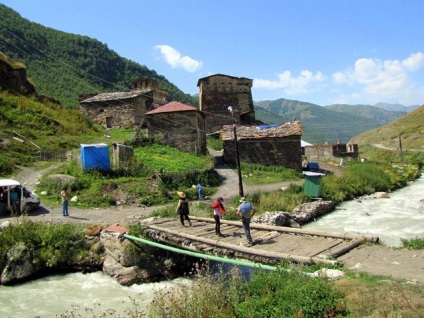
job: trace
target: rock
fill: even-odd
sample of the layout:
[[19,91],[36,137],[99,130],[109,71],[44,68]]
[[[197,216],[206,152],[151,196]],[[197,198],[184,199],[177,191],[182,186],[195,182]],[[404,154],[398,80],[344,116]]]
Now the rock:
[[305,203],[295,208],[290,215],[294,221],[301,225],[313,220],[316,218],[334,210],[336,205],[335,201],[315,201],[313,202]]
[[14,283],[30,277],[37,273],[39,269],[33,264],[31,253],[24,243],[20,242],[12,247],[7,253],[7,259],[6,264],[1,275],[1,284],[5,284],[3,285]]
[[344,272],[339,270],[323,268],[311,274],[311,277],[323,277],[328,278],[332,280],[336,280],[341,278],[345,276]]
[[3,222],[0,226],[0,230],[7,227],[11,226],[11,222],[10,221],[7,221]]
[[78,197],[77,196],[73,196],[70,200],[72,202],[78,202]]
[[375,192],[374,195],[376,198],[389,198],[389,196],[387,192]]

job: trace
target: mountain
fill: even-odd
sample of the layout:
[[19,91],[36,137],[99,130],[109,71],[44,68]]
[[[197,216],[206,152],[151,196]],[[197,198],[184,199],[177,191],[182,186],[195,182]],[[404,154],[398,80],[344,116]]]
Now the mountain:
[[[255,111],[257,119],[269,123],[279,123],[282,117],[285,121],[294,119],[301,120],[303,128],[303,134],[302,139],[311,143],[323,143],[327,142],[332,143],[340,142],[344,143],[348,142],[351,138],[365,131],[381,126],[383,122],[375,118],[369,118],[350,113],[336,111],[315,104],[285,99],[279,99],[271,101],[261,101],[255,102]],[[274,118],[268,114],[267,120],[261,117],[263,113],[256,110],[262,108],[279,116]],[[269,120],[270,116],[274,120],[271,122]]]
[[406,106],[399,104],[392,104],[380,102],[380,103],[375,104],[374,106],[378,108],[384,109],[388,111],[393,111],[402,112],[405,114],[414,110],[420,107],[420,105],[416,105]]
[[345,113],[362,117],[369,119],[378,121],[382,125],[392,121],[397,118],[402,117],[405,113],[405,111],[389,111],[385,109],[372,106],[368,105],[355,105],[337,104],[326,106],[324,107],[334,111]]
[[174,100],[193,105],[197,105],[198,101],[182,91],[164,77],[144,66],[124,58],[120,56],[105,44],[86,36],[71,34],[49,28],[22,18],[18,13],[4,5],[0,4],[0,47],[2,52],[10,58],[24,63],[31,81],[35,83],[38,93],[52,97],[60,101],[64,107],[76,109],[78,104],[78,95],[83,94],[117,91],[128,91],[132,86],[133,79],[149,77],[158,81],[161,88],[167,91],[169,100]]
[[424,142],[423,133],[424,135],[424,105],[417,109],[401,117],[396,120],[385,125],[362,133],[352,138],[352,142],[361,146],[368,145],[376,145],[381,148],[385,148],[395,150],[399,144],[399,137],[401,138],[402,148],[405,149],[412,149],[419,150],[422,154],[424,150],[423,146]]

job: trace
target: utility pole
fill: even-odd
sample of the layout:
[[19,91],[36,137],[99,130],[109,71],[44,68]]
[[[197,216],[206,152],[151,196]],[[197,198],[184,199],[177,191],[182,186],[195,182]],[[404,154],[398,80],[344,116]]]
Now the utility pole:
[[234,116],[234,112],[232,106],[229,106],[228,109],[231,112],[233,125],[233,129],[235,145],[236,160],[238,173],[239,191],[239,195],[242,197],[244,197],[244,192],[243,187],[241,170],[239,154],[238,142],[237,137],[236,124]]

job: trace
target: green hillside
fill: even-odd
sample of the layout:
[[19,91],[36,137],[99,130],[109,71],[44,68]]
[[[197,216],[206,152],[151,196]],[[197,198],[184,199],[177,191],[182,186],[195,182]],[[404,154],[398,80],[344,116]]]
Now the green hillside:
[[159,83],[160,87],[168,91],[168,99],[194,105],[199,101],[184,93],[164,77],[144,66],[119,56],[105,44],[89,37],[67,33],[48,28],[23,18],[15,11],[5,6],[0,3],[0,50],[12,59],[17,60],[25,64],[29,76],[36,85],[37,92],[54,98],[60,101],[65,108],[77,108],[79,94],[85,94],[112,91],[126,91],[131,88],[133,80],[142,77],[155,78]]
[[263,108],[288,120],[292,120],[296,119],[302,121],[303,131],[302,139],[312,143],[325,143],[323,142],[335,143],[338,141],[346,143],[354,136],[366,131],[380,126],[382,122],[373,118],[372,119],[344,112],[335,111],[310,103],[284,99],[277,99],[279,100],[255,102],[255,106]]
[[255,116],[256,120],[261,121],[265,123],[272,124],[279,124],[288,121],[288,119],[278,115],[262,107],[255,105],[254,110],[255,108]]
[[381,149],[384,147],[390,150],[398,149],[400,139],[403,150],[407,151],[408,150],[415,152],[420,152],[424,154],[424,105],[419,108],[407,114],[392,122],[380,127],[360,134],[352,138],[352,142],[357,143],[361,146],[369,146],[378,147]]
[[336,104],[332,104],[334,105],[325,106],[325,108],[330,110],[348,114],[362,117],[378,121],[382,125],[392,121],[404,115],[406,111],[390,111],[380,108],[368,105],[358,105]]

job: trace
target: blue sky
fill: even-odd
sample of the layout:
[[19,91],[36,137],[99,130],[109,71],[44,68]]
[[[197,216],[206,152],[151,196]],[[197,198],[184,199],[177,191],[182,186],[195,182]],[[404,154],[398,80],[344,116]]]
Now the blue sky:
[[99,0],[0,0],[0,2],[13,9],[26,19],[56,29],[97,39],[122,56],[144,65],[162,75],[186,93],[193,94],[198,93],[197,82],[199,78],[218,73],[253,79],[252,95],[255,101],[285,98],[325,105],[340,103],[354,104],[399,103],[407,106],[424,104],[424,44],[423,23],[424,1],[418,0],[246,0],[125,0],[121,1]]

